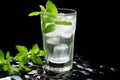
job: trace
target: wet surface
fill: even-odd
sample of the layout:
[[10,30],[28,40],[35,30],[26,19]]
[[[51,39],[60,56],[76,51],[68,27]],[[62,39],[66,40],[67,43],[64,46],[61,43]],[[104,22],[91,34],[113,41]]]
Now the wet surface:
[[[73,69],[70,71],[63,73],[56,73],[50,72],[46,70],[38,68],[40,67],[36,65],[34,65],[34,64],[30,62],[27,66],[34,67],[34,68],[31,72],[27,72],[29,73],[23,75],[22,77],[18,76],[9,76],[1,78],[0,79],[1,80],[76,80],[74,79],[79,80],[120,80],[120,65],[110,65],[100,64],[94,63],[88,60],[86,60],[85,56],[83,56],[75,55],[74,58],[73,65]],[[16,63],[18,62],[14,61],[11,63],[15,65],[14,66],[18,64]]]

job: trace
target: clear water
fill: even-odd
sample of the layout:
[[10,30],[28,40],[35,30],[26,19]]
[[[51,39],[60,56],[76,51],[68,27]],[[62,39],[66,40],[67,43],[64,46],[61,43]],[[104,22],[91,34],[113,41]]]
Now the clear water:
[[45,65],[46,63],[45,67],[46,69],[51,71],[58,72],[62,72],[70,70],[72,67],[73,56],[74,42],[74,35],[70,36],[69,38],[57,37],[45,37],[45,49],[46,53],[45,58]]
[[[55,30],[46,34],[43,34],[43,41],[45,53],[45,69],[56,72],[62,72],[70,70],[72,67],[73,56],[74,44],[74,39],[76,24],[76,16],[74,15],[67,15],[67,16],[63,14],[62,16],[58,16],[55,20],[62,21],[69,21],[73,24],[71,25],[62,25],[56,24],[55,29]],[[47,25],[51,23],[47,22],[45,25],[47,26]]]

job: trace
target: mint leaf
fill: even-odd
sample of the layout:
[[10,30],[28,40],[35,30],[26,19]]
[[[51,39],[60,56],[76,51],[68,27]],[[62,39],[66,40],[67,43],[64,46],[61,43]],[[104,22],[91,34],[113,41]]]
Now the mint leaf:
[[71,25],[73,24],[69,21],[55,21],[55,24],[62,25]]
[[25,64],[29,62],[29,60],[28,56],[23,56],[21,61],[20,62],[21,64]]
[[27,53],[18,53],[15,57],[18,61],[22,62],[22,60],[25,59],[23,58],[27,56]]
[[42,31],[45,29],[46,25],[46,21],[43,17],[43,15],[41,15],[41,27]]
[[31,68],[27,67],[26,68],[23,64],[19,64],[19,70],[23,72],[23,71],[27,72],[33,70]]
[[55,24],[52,23],[50,24],[45,28],[44,32],[45,34],[51,32],[55,30]]
[[39,56],[44,56],[44,50],[40,50],[40,54],[37,55]]
[[31,58],[34,63],[37,64],[42,65],[43,63],[40,57],[39,57],[35,55],[34,54]]
[[35,11],[28,14],[29,17],[33,16],[37,16],[40,15],[41,12],[37,11]]
[[4,59],[4,54],[2,50],[0,50],[0,63],[3,63]]
[[8,51],[7,50],[6,56],[6,60],[11,61],[13,58],[14,57],[10,56],[10,52]]
[[43,5],[40,5],[41,10],[42,14],[47,14],[46,10]]
[[3,63],[0,63],[0,73],[3,69]]
[[58,15],[58,11],[57,8],[54,3],[49,0],[48,0],[46,4],[46,11],[51,14],[54,15]]
[[3,71],[8,71],[9,67],[9,65],[8,64],[4,64],[3,67]]
[[34,44],[32,48],[32,52],[36,54],[38,53],[40,49],[39,50],[38,44]]
[[16,45],[16,47],[20,54],[21,53],[28,53],[28,49],[24,46],[20,45]]
[[11,66],[10,65],[10,69],[8,71],[9,75],[21,75],[20,71],[19,73],[19,68]]

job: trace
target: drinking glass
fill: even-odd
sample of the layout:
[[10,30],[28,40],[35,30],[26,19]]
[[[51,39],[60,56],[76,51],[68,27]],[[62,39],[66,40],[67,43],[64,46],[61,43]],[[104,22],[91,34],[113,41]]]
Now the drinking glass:
[[74,47],[75,32],[76,28],[76,23],[77,11],[72,9],[58,8],[58,15],[42,14],[41,15],[41,25],[43,41],[43,45],[45,53],[44,60],[45,58],[45,63],[44,68],[47,70],[55,72],[65,72],[71,70],[73,66]]

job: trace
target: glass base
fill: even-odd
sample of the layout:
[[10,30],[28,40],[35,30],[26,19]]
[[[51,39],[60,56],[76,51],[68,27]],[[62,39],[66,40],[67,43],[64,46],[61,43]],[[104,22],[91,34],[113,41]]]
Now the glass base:
[[73,65],[72,62],[73,61],[68,61],[70,62],[63,63],[57,64],[59,63],[54,63],[50,62],[46,63],[44,67],[46,70],[58,73],[62,72],[66,72],[71,70]]

